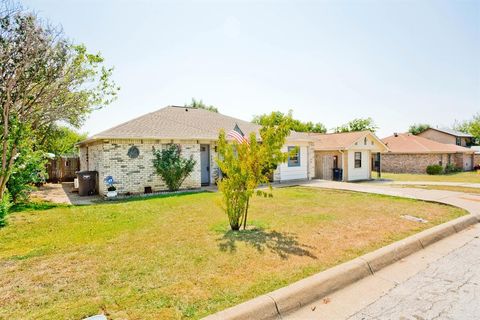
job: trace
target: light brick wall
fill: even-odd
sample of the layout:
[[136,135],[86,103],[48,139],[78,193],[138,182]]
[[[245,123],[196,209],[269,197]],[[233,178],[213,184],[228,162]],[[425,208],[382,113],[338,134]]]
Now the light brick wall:
[[427,166],[432,165],[438,165],[441,161],[444,168],[448,161],[448,154],[396,154],[388,153],[386,154],[382,154],[381,161],[382,172],[401,173],[406,173],[425,174]]
[[479,165],[480,167],[480,154],[475,154],[474,157],[474,166],[475,166]]
[[[100,144],[88,146],[88,166],[86,159],[86,147],[80,148],[81,170],[91,170],[98,171],[99,175],[99,188],[100,194],[105,194],[107,187],[104,182],[105,176],[112,176],[116,182],[115,185],[119,194],[139,194],[144,193],[146,187],[151,187],[153,192],[167,190],[165,183],[155,171],[153,164],[153,149],[163,149],[166,144],[159,141],[125,140],[114,140],[110,141],[106,141]],[[196,188],[200,188],[200,145],[194,141],[188,141],[180,144],[181,150],[182,157],[188,158],[192,157],[196,162],[193,172],[186,178],[182,185],[182,189]],[[136,146],[140,152],[138,157],[134,159],[130,158],[127,154],[130,147]]]

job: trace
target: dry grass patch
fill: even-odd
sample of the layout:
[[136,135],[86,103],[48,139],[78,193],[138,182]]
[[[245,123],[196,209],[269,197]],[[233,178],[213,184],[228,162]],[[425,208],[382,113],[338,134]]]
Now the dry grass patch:
[[[274,199],[253,198],[250,216],[254,225],[247,230],[236,233],[229,231],[227,218],[217,205],[220,198],[218,194],[208,193],[187,194],[89,206],[51,208],[47,210],[16,212],[10,218],[10,225],[0,231],[0,318],[77,319],[104,311],[112,319],[168,319],[197,318],[239,303],[340,263],[422,230],[466,214],[463,210],[444,205],[378,195],[332,190],[296,187],[274,190]],[[429,224],[420,224],[400,218],[404,213],[429,220]]]
[[386,173],[382,173],[382,178],[386,179],[390,179],[396,181],[424,181],[447,182],[459,182],[480,183],[480,173],[475,171],[470,172],[465,172],[455,173],[440,175],[416,174],[402,174]]
[[480,194],[480,188],[466,187],[457,186],[439,185],[435,185],[410,184],[406,185],[392,185],[393,187],[410,188],[416,188],[432,190],[441,190],[450,191],[461,192],[475,195]]

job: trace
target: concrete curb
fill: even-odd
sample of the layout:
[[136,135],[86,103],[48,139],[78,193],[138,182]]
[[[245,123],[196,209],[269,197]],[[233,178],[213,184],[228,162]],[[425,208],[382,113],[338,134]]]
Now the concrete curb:
[[204,320],[238,320],[243,319],[262,320],[279,319],[283,316],[299,308],[315,301],[375,273],[389,265],[394,263],[438,241],[463,230],[470,226],[480,222],[480,215],[470,214],[437,226],[436,226],[357,258],[306,278],[292,284],[204,318]]

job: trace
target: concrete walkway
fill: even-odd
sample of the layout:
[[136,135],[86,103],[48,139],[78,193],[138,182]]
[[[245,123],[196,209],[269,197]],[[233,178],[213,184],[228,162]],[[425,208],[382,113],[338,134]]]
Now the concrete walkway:
[[[440,241],[402,260],[327,297],[306,306],[283,318],[291,320],[310,319],[470,319],[477,319],[480,312],[480,245],[480,224]],[[354,184],[314,180],[302,185],[381,194],[441,202],[464,208],[475,214],[480,214],[480,196],[448,191],[407,188],[397,188],[376,184]]]

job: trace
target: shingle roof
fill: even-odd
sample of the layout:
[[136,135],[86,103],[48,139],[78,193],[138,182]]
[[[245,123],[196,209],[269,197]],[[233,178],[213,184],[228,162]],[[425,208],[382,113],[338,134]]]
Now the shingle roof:
[[[216,140],[221,129],[227,132],[231,130],[237,125],[244,134],[248,135],[253,132],[258,135],[260,126],[247,121],[238,119],[218,113],[202,109],[185,107],[169,106],[144,115],[94,135],[79,144],[95,140],[104,139],[165,139],[184,140],[188,139],[209,140]],[[293,132],[288,139],[290,141],[308,141],[312,140],[306,135],[301,133]]]
[[247,135],[252,132],[258,133],[260,126],[249,122],[223,115],[222,114],[202,109],[185,107],[169,106],[141,116],[89,137],[86,141],[100,139],[201,139],[217,139],[221,128],[228,132],[234,128],[236,123],[245,135]]
[[358,132],[335,133],[327,134],[311,134],[315,139],[314,145],[316,150],[343,150],[348,148],[351,146],[357,141],[363,138],[368,135],[373,134],[369,131],[360,131]]
[[403,153],[405,154],[412,153],[473,153],[473,150],[459,146],[451,144],[445,144],[441,143],[428,139],[415,135],[408,133],[393,135],[383,139],[382,140],[388,147],[391,153]]
[[445,133],[453,136],[458,137],[473,138],[473,136],[467,133],[462,132],[447,128],[428,128],[430,129]]

